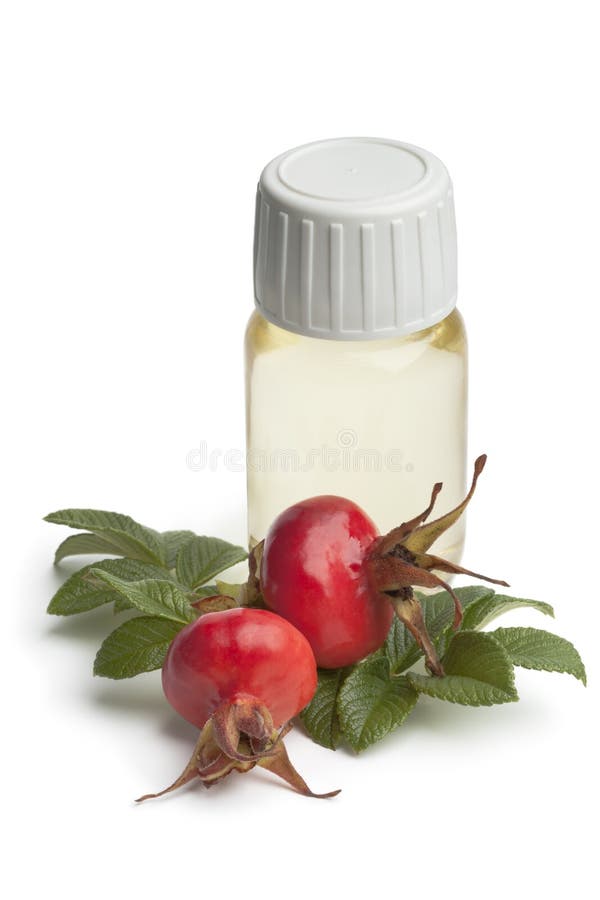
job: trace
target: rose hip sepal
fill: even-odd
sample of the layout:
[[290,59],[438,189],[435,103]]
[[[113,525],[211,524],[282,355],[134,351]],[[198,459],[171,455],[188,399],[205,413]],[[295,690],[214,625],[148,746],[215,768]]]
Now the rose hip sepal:
[[413,594],[413,586],[442,587],[450,592],[455,604],[454,628],[458,628],[462,615],[460,600],[450,586],[431,570],[466,574],[507,587],[506,582],[480,575],[427,552],[436,539],[457,521],[472,498],[478,478],[487,460],[483,454],[476,460],[471,488],[462,503],[445,515],[425,525],[443,484],[434,484],[429,505],[422,513],[381,537],[367,514],[349,499],[333,496],[321,496],[302,501],[284,511],[273,523],[264,541],[251,554],[248,591],[252,597],[259,590],[255,572],[260,563],[260,590],[267,606],[291,621],[309,639],[319,667],[336,668],[353,664],[377,649],[384,643],[395,613],[410,631],[425,654],[426,664],[432,674],[442,676],[444,671],[424,622],[420,604]]
[[314,656],[306,638],[287,621],[267,610],[236,608],[203,615],[178,633],[171,644],[162,669],[163,688],[168,701],[183,717],[202,730],[189,763],[176,781],[162,792],[140,796],[139,801],[166,794],[198,777],[208,788],[234,771],[245,772],[258,765],[269,770],[284,780],[297,792],[311,797],[332,797],[339,791],[315,795],[290,762],[282,739],[291,727],[290,721],[310,702],[316,690],[317,676]]
[[424,524],[432,511],[437,497],[442,488],[442,482],[434,485],[428,507],[416,517],[402,524],[374,542],[369,552],[366,563],[372,588],[389,597],[397,616],[411,632],[425,653],[427,667],[433,675],[444,676],[444,671],[424,623],[420,604],[413,594],[413,586],[433,588],[442,587],[450,593],[455,605],[454,630],[458,629],[462,620],[462,607],[458,597],[450,585],[430,570],[436,570],[453,574],[466,574],[498,585],[509,586],[507,582],[477,573],[427,552],[433,543],[460,518],[474,494],[477,482],[488,458],[484,454],[476,459],[471,487],[462,503],[446,514],[431,522]]

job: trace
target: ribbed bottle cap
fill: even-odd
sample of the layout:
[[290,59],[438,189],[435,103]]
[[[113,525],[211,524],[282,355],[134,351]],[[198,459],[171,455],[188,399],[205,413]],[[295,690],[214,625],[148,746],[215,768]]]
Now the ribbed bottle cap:
[[369,138],[345,138],[315,142],[289,151],[271,161],[262,172],[257,192],[254,262],[255,299],[262,316],[287,330],[314,337],[347,340],[377,339],[407,334],[431,326],[449,314],[456,304],[456,234],[451,180],[443,163],[428,151],[397,141]]

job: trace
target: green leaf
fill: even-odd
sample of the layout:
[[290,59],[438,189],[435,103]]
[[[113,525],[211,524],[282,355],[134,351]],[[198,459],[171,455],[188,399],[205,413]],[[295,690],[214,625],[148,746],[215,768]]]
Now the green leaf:
[[399,674],[411,666],[423,655],[410,632],[396,616],[393,621],[381,654],[387,658],[393,674]]
[[335,750],[338,744],[340,735],[340,727],[337,709],[337,702],[340,689],[352,668],[347,667],[334,670],[319,670],[317,690],[312,700],[302,712],[300,716],[307,731],[314,741],[329,749]]
[[134,605],[126,598],[124,594],[115,592],[114,593],[114,600],[113,611],[116,615],[129,610],[135,609]]
[[129,678],[141,673],[161,668],[170,643],[182,627],[179,623],[151,616],[141,616],[129,620],[122,624],[105,639],[97,654],[94,665],[94,674],[115,679]]
[[130,608],[132,604],[126,603],[122,607],[121,602],[125,600],[117,591],[92,573],[92,569],[108,573],[127,581],[138,581],[144,579],[168,578],[170,576],[163,569],[141,561],[122,559],[104,560],[83,568],[71,576],[56,592],[47,609],[49,614],[66,616],[85,612],[114,601],[117,608]]
[[205,583],[221,572],[246,559],[248,554],[242,547],[236,546],[217,538],[202,536],[198,536],[186,543],[179,551],[176,562],[176,569],[178,580],[189,587],[194,588]]
[[184,624],[194,621],[196,617],[195,611],[190,605],[184,591],[176,584],[167,580],[145,580],[133,582],[128,582],[96,568],[92,568],[92,573],[125,597],[130,604],[141,612],[151,615],[163,617]]
[[515,688],[513,666],[507,653],[498,640],[491,634],[478,632],[458,632],[453,638],[443,659],[443,665],[446,673],[444,677],[425,676],[408,673],[408,681],[417,691],[442,700],[470,706],[486,706],[518,700],[518,695]]
[[376,742],[401,725],[415,705],[418,696],[404,676],[391,676],[388,660],[384,657],[370,658],[355,669],[344,682],[339,692],[338,701],[338,712],[340,725],[344,736],[353,749],[359,752]]
[[493,594],[474,603],[466,610],[461,626],[462,630],[475,630],[483,627],[499,616],[513,609],[522,608],[532,608],[546,615],[554,617],[554,610],[549,604],[539,601],[518,598],[497,594]]
[[[432,640],[438,644],[438,651],[443,653],[443,648],[439,646],[445,633],[450,630],[454,617],[454,602],[448,591],[441,591],[431,595],[416,594],[422,607],[425,624]],[[414,665],[424,654],[407,628],[396,617],[393,622],[384,647],[384,652],[390,663],[393,674],[399,674]],[[493,596],[494,592],[490,587],[478,585],[455,589],[455,591],[465,611],[475,604]]]
[[216,596],[222,593],[218,588],[218,584],[211,584],[195,588],[193,592],[193,599],[198,599]]
[[115,554],[159,565],[166,565],[166,553],[159,533],[138,523],[128,516],[113,512],[87,509],[70,509],[55,512],[46,516],[45,521],[91,532],[104,539],[105,547],[101,552],[109,552],[105,545],[110,544]]
[[[170,571],[146,564],[129,560],[121,560],[124,562],[135,563],[137,566],[146,568],[140,568],[137,577],[126,578],[123,580],[135,582],[150,580],[166,581],[170,581],[177,585],[176,578]],[[115,591],[114,598],[114,609],[115,615],[137,607],[128,599],[124,593]],[[111,574],[115,574],[120,577],[122,577],[118,571],[113,572],[109,570]],[[178,585],[185,595],[186,590],[183,586]],[[90,568],[97,568],[93,566]]]
[[77,555],[107,554],[120,555],[111,541],[100,536],[90,533],[82,533],[69,536],[60,544],[56,551],[54,561],[55,564],[67,557]]
[[513,628],[500,628],[491,633],[503,647],[514,665],[530,669],[567,673],[572,675],[586,684],[586,674],[584,665],[578,652],[572,644],[564,638],[545,631],[533,628],[517,627]]
[[196,536],[194,532],[187,530],[181,530],[179,531],[169,531],[163,532],[160,534],[165,550],[166,565],[171,569],[175,568],[177,555],[183,546]]

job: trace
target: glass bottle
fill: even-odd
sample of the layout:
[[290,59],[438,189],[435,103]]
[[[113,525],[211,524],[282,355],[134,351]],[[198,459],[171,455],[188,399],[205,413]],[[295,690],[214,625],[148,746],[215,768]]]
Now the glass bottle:
[[[338,494],[356,501],[371,517],[383,533],[426,508],[434,481],[444,481],[433,518],[458,504],[464,496],[466,452],[467,348],[463,321],[455,306],[455,234],[451,184],[445,166],[429,153],[409,145],[373,139],[342,139],[311,144],[282,155],[267,166],[259,182],[255,248],[255,309],[246,331],[248,521],[250,545],[260,541],[278,513],[298,500],[319,494]],[[435,552],[456,563],[460,558],[464,537],[463,518],[435,546]]]

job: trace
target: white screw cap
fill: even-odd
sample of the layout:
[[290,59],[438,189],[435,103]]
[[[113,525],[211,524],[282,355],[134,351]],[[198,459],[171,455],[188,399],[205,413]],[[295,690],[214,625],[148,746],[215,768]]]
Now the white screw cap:
[[311,143],[289,151],[271,161],[263,170],[258,187],[255,224],[254,273],[256,306],[264,317],[285,329],[308,336],[340,340],[365,340],[399,336],[426,328],[444,319],[456,305],[456,233],[451,181],[443,162],[426,150],[396,141],[372,138],[342,138]]

